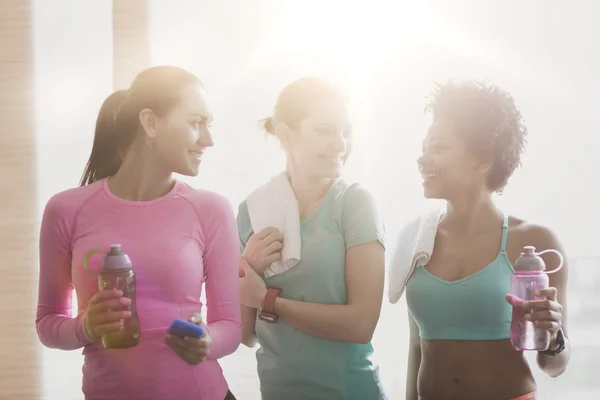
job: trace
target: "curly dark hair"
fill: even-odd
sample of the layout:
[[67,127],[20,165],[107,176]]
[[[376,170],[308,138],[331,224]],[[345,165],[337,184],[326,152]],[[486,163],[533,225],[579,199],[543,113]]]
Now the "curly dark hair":
[[475,81],[456,82],[450,81],[445,84],[437,83],[429,99],[425,109],[425,113],[431,113],[434,120],[439,119],[451,122],[456,128],[458,133],[465,136],[475,155],[485,157],[492,160],[492,164],[488,174],[488,187],[494,192],[501,193],[506,185],[509,178],[521,164],[521,156],[525,148],[527,132],[523,117],[518,109],[512,96],[498,87],[487,83]]

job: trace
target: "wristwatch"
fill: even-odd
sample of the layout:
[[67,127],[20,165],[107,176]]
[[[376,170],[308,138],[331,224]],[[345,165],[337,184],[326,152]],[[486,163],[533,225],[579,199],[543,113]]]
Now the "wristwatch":
[[261,311],[258,316],[260,320],[270,323],[276,323],[279,321],[279,317],[274,311],[274,307],[276,299],[281,296],[282,290],[278,288],[268,288],[263,302],[263,306]]
[[544,351],[540,351],[539,353],[543,355],[554,357],[558,356],[566,347],[564,332],[563,332],[562,328],[560,328],[557,333],[556,339],[556,343],[558,346],[557,348],[552,350],[548,349]]

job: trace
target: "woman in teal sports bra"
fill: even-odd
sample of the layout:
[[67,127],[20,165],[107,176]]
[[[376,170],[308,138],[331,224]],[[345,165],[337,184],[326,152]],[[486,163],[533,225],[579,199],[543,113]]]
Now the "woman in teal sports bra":
[[[493,192],[501,192],[512,174],[519,165],[527,131],[512,96],[494,86],[475,82],[438,84],[427,108],[434,118],[423,144],[423,152],[418,161],[426,198],[447,200],[447,208],[440,220],[431,257],[427,265],[415,269],[406,286],[411,338],[409,354],[406,399],[485,400],[535,399],[536,383],[523,353],[513,350],[509,340],[512,308],[509,295],[513,265],[524,245],[534,245],[538,250],[556,249],[565,254],[556,236],[550,229],[504,214],[496,206],[492,198]],[[537,355],[537,365],[552,378],[561,375],[566,369],[570,355],[566,324],[567,267],[550,276],[550,288],[538,294],[548,299],[524,303],[529,316],[538,326],[550,330],[552,339],[550,349]],[[549,268],[556,266],[557,260],[550,256],[544,259]]]
[[361,185],[349,183],[339,176],[352,146],[352,127],[347,100],[335,86],[316,78],[301,78],[285,88],[279,96],[272,117],[265,120],[265,130],[279,139],[287,158],[286,173],[298,203],[300,218],[301,255],[299,263],[286,271],[264,279],[259,274],[281,257],[280,252],[286,240],[276,228],[266,228],[254,233],[246,200],[239,206],[238,225],[243,252],[240,262],[243,276],[240,280],[242,308],[243,343],[251,348],[258,341],[260,346],[256,354],[262,400],[383,400],[387,398],[380,382],[378,368],[372,359],[373,348],[370,342],[379,318],[383,292],[385,263],[384,250],[384,230],[372,197]]

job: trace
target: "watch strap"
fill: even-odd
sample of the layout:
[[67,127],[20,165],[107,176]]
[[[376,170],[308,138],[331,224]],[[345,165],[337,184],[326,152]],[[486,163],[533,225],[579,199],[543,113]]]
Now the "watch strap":
[[538,352],[543,355],[554,357],[558,356],[566,347],[564,332],[563,331],[561,327],[557,333],[556,340],[556,344],[559,346],[555,349],[551,349],[553,350],[548,349],[543,351]]
[[262,311],[270,314],[274,314],[274,309],[276,298],[280,296],[282,291],[280,290],[282,289],[274,288],[267,288],[267,291],[264,298],[263,302]]

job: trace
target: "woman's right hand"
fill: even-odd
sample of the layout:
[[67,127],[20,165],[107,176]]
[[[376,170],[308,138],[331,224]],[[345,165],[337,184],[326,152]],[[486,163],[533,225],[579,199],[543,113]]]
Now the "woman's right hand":
[[283,236],[277,228],[272,227],[268,227],[252,235],[246,245],[242,255],[248,263],[257,273],[261,274],[274,262],[281,258],[281,251],[283,247]]
[[127,310],[121,311],[108,311],[122,309],[131,304],[131,300],[127,297],[123,297],[123,292],[119,290],[107,290],[99,292],[92,297],[88,303],[87,309],[84,316],[84,324],[86,332],[91,339],[98,340],[105,334],[119,331],[123,324],[123,320],[131,316],[131,312]]

